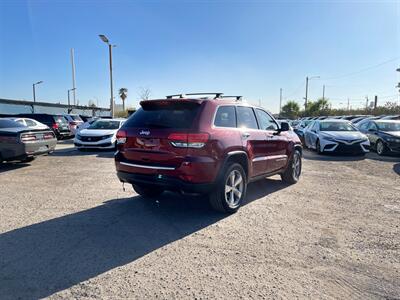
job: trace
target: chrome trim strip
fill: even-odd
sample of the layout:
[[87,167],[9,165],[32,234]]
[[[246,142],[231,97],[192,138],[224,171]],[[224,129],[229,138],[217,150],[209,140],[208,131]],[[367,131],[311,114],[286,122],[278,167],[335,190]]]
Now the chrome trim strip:
[[262,161],[263,160],[278,160],[276,161],[283,160],[287,160],[287,155],[274,155],[270,156],[265,156],[257,157],[252,159],[252,162]]
[[151,166],[135,164],[128,163],[124,162],[120,162],[121,165],[124,165],[134,167],[147,169],[164,170],[175,170],[175,168],[173,167],[169,167],[155,166]]
[[264,156],[260,157],[257,157],[252,159],[252,162],[254,162],[266,160],[268,159],[268,156]]

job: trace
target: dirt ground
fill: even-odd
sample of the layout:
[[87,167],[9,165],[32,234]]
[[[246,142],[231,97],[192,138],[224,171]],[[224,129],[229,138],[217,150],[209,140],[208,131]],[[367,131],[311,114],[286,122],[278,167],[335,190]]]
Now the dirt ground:
[[236,214],[227,216],[212,212],[202,197],[191,197],[168,193],[151,202],[135,195],[128,185],[125,192],[116,177],[112,152],[77,152],[63,144],[53,155],[41,157],[29,164],[5,164],[0,167],[0,299],[34,299],[48,297],[54,299],[122,299],[197,299],[201,298],[236,299],[282,298],[319,299],[400,299],[400,157],[380,158],[371,153],[366,158],[321,156],[306,151],[302,177],[298,184],[291,186],[284,185],[277,176],[250,185],[246,205]]

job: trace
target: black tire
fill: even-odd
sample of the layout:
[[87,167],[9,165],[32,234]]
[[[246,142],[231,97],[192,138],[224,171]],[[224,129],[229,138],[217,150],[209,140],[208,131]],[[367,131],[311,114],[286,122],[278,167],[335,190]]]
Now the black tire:
[[321,147],[319,139],[318,139],[316,143],[316,152],[319,154],[323,154],[323,150],[322,152]]
[[[246,196],[247,186],[247,179],[246,174],[243,168],[240,164],[236,163],[231,163],[225,167],[221,177],[216,183],[216,188],[213,192],[209,194],[209,201],[213,209],[220,212],[227,213],[234,213],[238,210]],[[226,185],[228,184],[228,180],[236,181],[231,184],[235,187],[230,192],[226,192]],[[231,204],[227,199],[228,198],[233,199]],[[241,182],[236,185],[235,186],[235,182],[240,182]],[[231,178],[232,174],[234,174],[233,179]],[[236,192],[240,193],[239,196]]]
[[376,144],[376,150],[377,154],[381,156],[386,154],[388,152],[387,149],[386,145],[384,144],[382,140],[378,140]]
[[299,150],[295,150],[291,158],[285,171],[281,175],[281,179],[285,182],[290,184],[294,184],[298,182],[301,174],[302,166],[302,156],[300,151]]
[[146,198],[153,198],[158,196],[162,194],[165,191],[161,188],[160,188],[153,186],[144,185],[132,184],[133,188],[137,194]]

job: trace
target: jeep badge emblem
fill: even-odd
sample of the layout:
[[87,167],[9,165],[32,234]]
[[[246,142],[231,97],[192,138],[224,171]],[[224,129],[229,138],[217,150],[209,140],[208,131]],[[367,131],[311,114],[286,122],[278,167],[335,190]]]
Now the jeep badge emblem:
[[139,134],[142,135],[146,135],[146,136],[150,135],[150,131],[148,130],[141,130]]

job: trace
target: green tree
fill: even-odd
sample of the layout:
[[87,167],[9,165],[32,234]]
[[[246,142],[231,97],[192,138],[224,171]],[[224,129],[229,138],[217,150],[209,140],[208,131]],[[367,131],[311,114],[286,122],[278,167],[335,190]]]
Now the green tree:
[[282,108],[281,115],[287,118],[294,119],[298,117],[299,116],[300,108],[299,104],[297,102],[293,101],[288,101]]
[[328,99],[326,98],[321,98],[316,101],[309,101],[307,107],[306,112],[305,110],[305,115],[310,116],[314,116],[329,115],[330,113],[330,104]]

